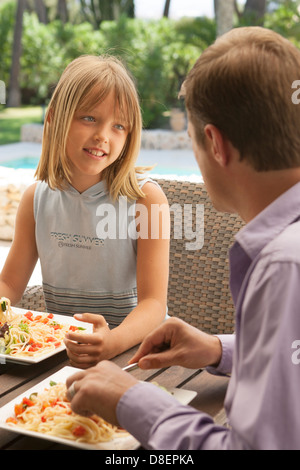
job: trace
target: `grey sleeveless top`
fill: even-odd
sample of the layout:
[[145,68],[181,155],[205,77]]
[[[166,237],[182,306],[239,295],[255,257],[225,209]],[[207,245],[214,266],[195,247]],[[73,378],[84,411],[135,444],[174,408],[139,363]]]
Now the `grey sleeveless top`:
[[[45,182],[37,182],[34,198],[34,213],[36,225],[36,242],[41,266],[46,307],[49,312],[66,315],[88,312],[102,314],[111,327],[118,326],[137,304],[136,265],[137,247],[135,217],[135,202],[122,197],[114,203],[111,199],[104,180],[81,193],[71,186],[63,191],[50,189]],[[146,179],[141,182],[141,186],[146,182],[152,180]]]

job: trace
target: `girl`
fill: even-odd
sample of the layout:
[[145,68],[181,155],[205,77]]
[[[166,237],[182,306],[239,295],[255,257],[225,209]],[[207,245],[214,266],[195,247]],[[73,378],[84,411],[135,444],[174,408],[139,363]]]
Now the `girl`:
[[[50,102],[45,119],[42,152],[36,175],[38,182],[26,190],[20,204],[16,221],[14,240],[0,277],[0,294],[11,299],[13,305],[21,298],[39,256],[43,278],[43,287],[47,309],[53,313],[74,315],[77,319],[93,323],[93,334],[69,333],[65,340],[69,359],[75,367],[87,368],[103,359],[109,359],[140,342],[144,336],[165,319],[168,275],[169,239],[161,222],[169,221],[169,212],[166,197],[160,188],[148,178],[137,176],[145,170],[134,167],[139,152],[142,123],[137,93],[133,82],[123,65],[113,57],[82,56],[74,60],[64,71]],[[152,207],[163,208],[153,227]],[[151,237],[154,228],[157,235]]]

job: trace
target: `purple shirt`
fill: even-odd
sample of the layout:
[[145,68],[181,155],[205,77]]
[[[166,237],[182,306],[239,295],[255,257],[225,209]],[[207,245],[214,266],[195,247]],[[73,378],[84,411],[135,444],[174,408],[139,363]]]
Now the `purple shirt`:
[[230,426],[225,428],[215,424],[209,415],[178,403],[173,397],[151,384],[139,383],[127,391],[118,404],[117,415],[121,425],[136,437],[146,449],[224,449],[300,449],[300,247],[300,182],[282,195],[260,213],[237,234],[235,242],[230,251],[230,286],[236,310],[236,324],[235,335],[220,335],[224,353],[215,374],[232,372],[225,400],[225,408]]

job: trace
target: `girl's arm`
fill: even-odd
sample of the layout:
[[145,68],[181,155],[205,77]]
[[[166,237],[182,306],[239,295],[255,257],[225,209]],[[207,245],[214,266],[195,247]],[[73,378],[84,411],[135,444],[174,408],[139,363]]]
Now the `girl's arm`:
[[[123,351],[142,341],[145,336],[163,321],[166,315],[167,303],[167,296],[169,265],[170,221],[169,205],[166,197],[162,190],[152,183],[146,183],[143,188],[146,197],[137,201],[137,226],[140,236],[137,241],[137,283],[138,305],[112,333],[114,348],[119,348]],[[139,204],[147,208],[147,220],[140,218],[138,208]],[[145,229],[145,222],[148,230]]]
[[80,341],[76,333],[68,333],[65,340],[68,354],[71,364],[77,367],[86,368],[96,364],[101,360],[111,358],[141,342],[145,336],[163,321],[166,315],[167,305],[167,294],[169,267],[170,216],[167,199],[161,189],[152,183],[146,183],[143,188],[146,197],[137,201],[137,212],[136,219],[138,232],[140,236],[137,241],[137,286],[138,304],[119,326],[110,331],[102,316],[88,313],[76,316],[76,318],[94,324],[94,334],[80,335]]
[[29,280],[37,261],[38,257],[35,238],[35,224],[33,208],[33,200],[36,183],[26,189],[20,202],[16,217],[14,239],[0,276],[0,296],[4,296],[10,299],[13,306],[20,300]]

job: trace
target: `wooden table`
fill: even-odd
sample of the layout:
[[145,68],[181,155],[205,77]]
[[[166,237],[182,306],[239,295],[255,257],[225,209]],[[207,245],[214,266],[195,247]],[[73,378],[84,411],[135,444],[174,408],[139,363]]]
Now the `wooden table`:
[[[192,406],[209,414],[220,424],[224,424],[225,416],[223,410],[223,403],[229,378],[225,377],[214,376],[204,370],[192,370],[177,366],[164,369],[144,371],[137,369],[131,372],[138,380],[155,381],[159,384],[168,388],[175,387],[196,391],[197,395],[190,404]],[[70,365],[65,350],[56,355],[37,364],[31,365],[21,365],[9,363],[4,364],[0,364],[0,407],[38,383],[59,370],[63,367]],[[74,447],[57,444],[45,439],[35,438],[30,437],[0,429],[0,449],[5,450],[74,450]],[[122,367],[126,365],[128,361],[132,356],[136,348],[134,348],[116,357],[113,361]]]

